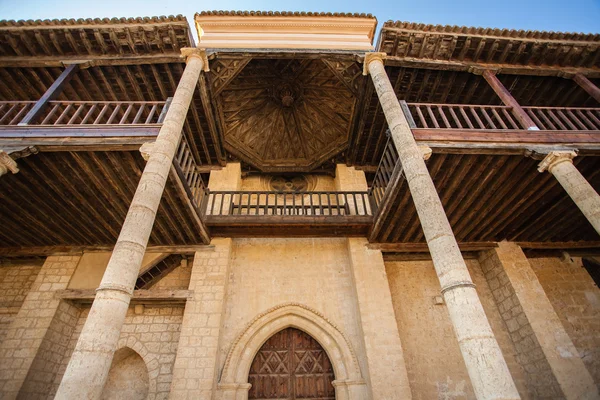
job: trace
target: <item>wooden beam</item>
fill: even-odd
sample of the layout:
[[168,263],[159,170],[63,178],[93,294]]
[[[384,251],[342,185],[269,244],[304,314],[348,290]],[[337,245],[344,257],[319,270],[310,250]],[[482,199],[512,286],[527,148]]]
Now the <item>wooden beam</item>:
[[579,74],[574,75],[573,80],[582,88],[592,97],[597,101],[600,102],[600,88],[593,83],[584,75],[579,73]]
[[119,57],[112,55],[103,56],[97,55],[72,56],[48,57],[31,56],[27,57],[0,57],[0,67],[14,67],[18,68],[29,67],[62,67],[66,64],[81,62],[82,58],[85,59],[85,63],[81,64],[81,69],[84,69],[95,66],[120,66],[133,65],[156,64],[181,63],[185,61],[181,54],[163,54],[159,55],[148,55],[126,56]]
[[600,144],[600,131],[558,131],[546,130],[542,131],[510,130],[498,130],[444,129],[420,129],[413,129],[413,134],[416,141],[437,141],[460,142],[487,143],[496,143],[500,145],[503,143],[522,143],[543,145],[576,143],[595,145]]
[[571,67],[549,66],[542,65],[538,66],[513,64],[496,64],[478,63],[467,61],[428,60],[409,57],[397,57],[391,56],[386,58],[386,66],[451,71],[456,71],[469,72],[475,70],[493,69],[503,74],[538,76],[554,76],[559,77],[572,76],[579,73],[585,75],[590,78],[600,78],[600,68]]
[[65,86],[79,70],[79,64],[70,64],[61,74],[47,90],[26,115],[17,125],[27,125],[33,123],[43,112],[46,108],[49,101],[54,100],[60,95]]
[[[383,252],[404,253],[429,253],[429,249],[426,243],[372,243],[366,246],[372,250],[379,250]],[[464,242],[458,244],[461,251],[475,251],[488,250],[499,246],[496,242]]]
[[600,248],[600,241],[595,241],[585,242],[579,241],[577,242],[516,242],[516,244],[522,248],[533,249],[559,249],[563,250],[570,249],[595,248]]
[[76,125],[38,126],[34,125],[20,126],[0,126],[0,138],[24,138],[28,139],[37,138],[81,137],[156,137],[160,128],[160,124],[148,124],[146,125],[126,125],[114,126],[92,125]]
[[[13,257],[44,256],[56,255],[79,254],[90,252],[112,252],[114,246],[43,246],[39,247],[8,247],[0,248],[0,257],[8,258]],[[145,253],[185,254],[192,255],[198,251],[209,251],[215,248],[211,245],[197,245],[193,246],[148,246]]]
[[514,98],[511,93],[507,90],[497,77],[495,72],[489,70],[485,70],[482,75],[505,105],[511,107],[513,114],[520,123],[521,123],[522,127],[528,130],[539,130],[539,129],[534,122],[520,105]]
[[[154,305],[161,304],[184,304],[192,296],[193,292],[189,290],[173,289],[159,289],[145,290],[134,290],[131,300],[131,304],[150,304]],[[90,304],[94,301],[96,294],[95,289],[63,289],[55,292],[55,297],[64,300],[68,300],[80,304]]]

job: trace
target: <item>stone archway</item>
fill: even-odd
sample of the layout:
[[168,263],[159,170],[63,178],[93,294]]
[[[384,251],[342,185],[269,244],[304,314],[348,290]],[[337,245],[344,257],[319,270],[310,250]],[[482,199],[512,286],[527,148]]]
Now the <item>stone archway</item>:
[[364,400],[369,398],[366,384],[362,376],[356,356],[349,341],[340,329],[315,310],[301,304],[287,303],[270,309],[256,317],[235,340],[227,356],[218,387],[221,400],[247,400],[249,387],[248,376],[252,362],[262,345],[272,336],[278,332],[290,327],[298,329],[313,337],[324,349],[331,362],[336,378],[333,382],[337,400]]

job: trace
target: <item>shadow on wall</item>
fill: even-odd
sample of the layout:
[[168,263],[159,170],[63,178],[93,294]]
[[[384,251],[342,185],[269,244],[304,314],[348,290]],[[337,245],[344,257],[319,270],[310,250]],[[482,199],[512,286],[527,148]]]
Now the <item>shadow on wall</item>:
[[127,347],[119,350],[115,353],[106,384],[102,393],[101,399],[104,400],[143,400],[147,398],[149,390],[149,377],[148,370],[141,356],[133,350]]

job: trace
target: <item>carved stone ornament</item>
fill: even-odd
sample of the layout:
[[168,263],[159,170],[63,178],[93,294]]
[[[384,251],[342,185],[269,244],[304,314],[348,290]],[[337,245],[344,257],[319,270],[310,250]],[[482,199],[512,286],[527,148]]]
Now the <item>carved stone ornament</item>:
[[280,175],[272,176],[269,182],[270,190],[278,192],[286,193],[297,192],[304,192],[308,190],[309,183],[306,177],[302,175],[290,176]]
[[11,157],[8,153],[3,150],[0,150],[0,176],[5,174],[9,171],[15,174],[20,171],[18,170],[17,164]]
[[540,173],[546,171],[546,170],[550,172],[554,166],[560,163],[565,161],[572,162],[573,158],[577,156],[577,153],[574,151],[554,151],[547,154],[545,158],[538,164],[538,170]]
[[383,52],[369,52],[365,54],[365,56],[363,66],[363,75],[366,75],[365,76],[369,74],[368,65],[373,61],[378,60],[384,63],[384,61],[387,57],[387,54]]

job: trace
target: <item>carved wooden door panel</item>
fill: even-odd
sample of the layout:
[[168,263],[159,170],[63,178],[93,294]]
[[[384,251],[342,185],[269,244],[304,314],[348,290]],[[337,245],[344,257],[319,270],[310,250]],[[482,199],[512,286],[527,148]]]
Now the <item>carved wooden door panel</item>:
[[261,348],[253,361],[249,375],[249,382],[252,386],[249,392],[249,399],[266,400],[284,399],[293,400],[335,400],[335,393],[332,384],[334,377],[332,365],[326,353],[317,341],[307,334],[297,329],[288,328],[272,336]]

